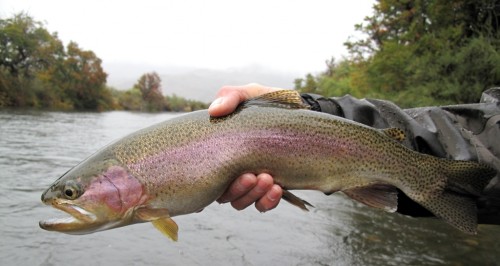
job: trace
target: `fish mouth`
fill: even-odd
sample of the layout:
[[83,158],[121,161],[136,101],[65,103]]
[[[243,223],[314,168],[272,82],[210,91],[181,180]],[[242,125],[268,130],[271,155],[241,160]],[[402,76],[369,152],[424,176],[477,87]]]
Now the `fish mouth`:
[[64,200],[54,200],[51,202],[46,202],[47,205],[50,205],[57,209],[61,210],[71,215],[70,217],[62,218],[56,218],[45,220],[39,221],[39,226],[43,229],[51,231],[57,231],[72,234],[84,234],[93,228],[97,221],[97,216],[94,214],[76,205],[71,203]]

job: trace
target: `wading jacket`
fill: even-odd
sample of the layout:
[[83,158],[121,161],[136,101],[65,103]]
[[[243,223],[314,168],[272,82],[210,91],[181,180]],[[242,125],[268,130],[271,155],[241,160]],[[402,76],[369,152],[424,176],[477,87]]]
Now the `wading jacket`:
[[[358,99],[348,95],[341,97],[327,98],[314,94],[302,94],[303,101],[310,105],[312,110],[323,112],[343,117],[379,129],[394,127],[404,130],[407,136],[402,145],[419,152],[441,157],[459,160],[476,160],[487,164],[493,167],[500,173],[500,88],[493,88],[484,92],[479,103],[434,107],[426,107],[407,109],[402,109],[389,101],[373,99]],[[500,183],[498,173],[483,192],[477,201],[479,223],[488,224],[500,224]],[[400,192],[398,198],[398,213],[414,216],[432,216],[432,214]]]

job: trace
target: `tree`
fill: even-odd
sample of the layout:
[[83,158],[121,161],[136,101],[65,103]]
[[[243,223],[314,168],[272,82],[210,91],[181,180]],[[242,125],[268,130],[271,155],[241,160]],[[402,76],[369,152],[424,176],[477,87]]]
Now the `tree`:
[[67,51],[65,59],[59,73],[61,74],[61,82],[65,92],[73,102],[76,109],[97,109],[106,105],[109,101],[105,86],[107,75],[103,70],[101,63],[101,59],[96,56],[91,50],[81,50],[75,42],[70,42],[67,47]]
[[295,89],[297,89],[304,93],[322,93],[318,90],[317,81],[316,79],[312,74],[308,73],[305,79],[295,79],[294,83],[295,85]]
[[84,109],[99,110],[106,109],[112,104],[111,93],[105,86],[107,74],[102,70],[101,61],[92,51],[80,49],[75,42],[70,42],[65,50],[64,46],[55,33],[51,34],[44,28],[42,23],[36,21],[25,13],[20,13],[8,19],[0,19],[0,106],[25,107],[39,107],[69,109]]
[[[345,43],[350,55],[339,62],[327,61],[327,70],[312,78],[307,76],[306,79],[315,81],[319,91],[328,96],[339,96],[347,92],[358,97],[377,97],[389,99],[403,106],[417,106],[475,102],[479,100],[482,91],[490,87],[500,85],[500,0],[408,0],[404,1],[394,0],[379,0],[374,6],[372,15],[365,18],[364,23],[355,25],[355,29],[364,33],[364,38],[357,40],[350,39]],[[309,86],[304,85],[304,79],[298,79],[295,87],[304,92],[310,90]]]
[[[107,76],[102,67],[102,61],[94,52],[80,48],[76,42],[71,42],[65,47],[58,38],[56,33],[49,33],[41,23],[24,13],[20,13],[8,19],[0,19],[0,107],[28,107],[70,110],[104,110],[114,108],[122,108],[128,110],[136,110],[159,111],[167,109],[175,105],[176,110],[186,111],[195,109],[206,108],[205,104],[175,96],[168,99],[164,98],[161,89],[161,80],[158,74],[154,72],[142,75],[132,90],[122,92],[106,87]],[[165,102],[171,99],[176,102],[168,106]]]
[[161,91],[161,79],[155,71],[151,73],[146,73],[141,76],[138,81],[134,86],[134,88],[138,88],[141,93],[144,104],[144,109],[151,111],[159,111],[163,109],[165,105],[164,103],[164,99],[163,95]]
[[36,106],[38,102],[37,96],[31,88],[33,84],[36,73],[48,67],[54,63],[55,59],[63,56],[64,52],[63,46],[56,34],[50,34],[47,30],[43,28],[42,23],[36,21],[25,13],[19,13],[8,19],[0,19],[0,106]]
[[9,19],[0,20],[0,66],[6,69],[14,77],[21,75],[30,77],[36,71],[47,67],[53,60],[55,56],[64,54],[62,44],[57,38],[57,34],[51,34],[45,29],[41,23],[36,21],[25,13],[20,13]]

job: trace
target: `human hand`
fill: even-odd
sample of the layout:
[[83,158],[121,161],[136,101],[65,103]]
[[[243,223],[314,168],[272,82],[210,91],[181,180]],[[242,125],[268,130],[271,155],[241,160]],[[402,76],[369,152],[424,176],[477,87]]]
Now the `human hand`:
[[[241,210],[255,203],[255,207],[261,212],[265,212],[274,208],[278,205],[282,195],[282,188],[278,185],[274,184],[272,176],[268,174],[262,173],[257,175],[250,173],[246,173],[237,178],[229,187],[226,191],[217,201],[220,203],[230,202],[234,209]],[[218,91],[216,100],[210,106],[208,111],[211,116],[223,116],[229,114],[235,110],[238,104],[250,98],[273,91],[282,90],[279,88],[268,87],[256,84],[249,84],[242,86],[224,86]]]
[[275,208],[278,204],[282,195],[282,189],[280,186],[273,183],[273,178],[269,174],[263,173],[257,175],[250,173],[246,173],[237,178],[229,187],[226,191],[217,201],[220,203],[230,202],[233,207],[238,210],[242,210],[254,203],[256,208],[262,213]]
[[231,113],[237,108],[238,104],[250,98],[258,96],[267,93],[279,90],[283,90],[279,88],[263,86],[258,84],[253,83],[248,85],[238,86],[225,86],[221,88],[218,92],[216,96],[216,100],[214,100],[208,109],[209,115],[216,117],[223,116]]

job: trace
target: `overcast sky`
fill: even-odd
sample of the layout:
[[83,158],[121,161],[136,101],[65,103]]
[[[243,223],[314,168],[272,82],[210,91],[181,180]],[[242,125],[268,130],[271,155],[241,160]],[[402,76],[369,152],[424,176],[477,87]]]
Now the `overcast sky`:
[[59,38],[66,44],[71,40],[77,42],[81,48],[92,50],[103,60],[105,66],[112,63],[145,64],[164,66],[184,66],[215,69],[224,69],[249,65],[260,65],[280,71],[302,73],[321,71],[325,69],[324,61],[333,56],[338,58],[346,53],[343,43],[350,36],[355,34],[354,25],[363,21],[364,16],[371,15],[374,0],[355,0],[345,1],[323,0],[256,0],[248,1],[226,0],[157,0],[120,1],[102,0],[69,1],[65,0],[0,0],[0,14],[3,19],[24,10],[37,20],[46,22],[45,27],[51,32],[58,32]]

